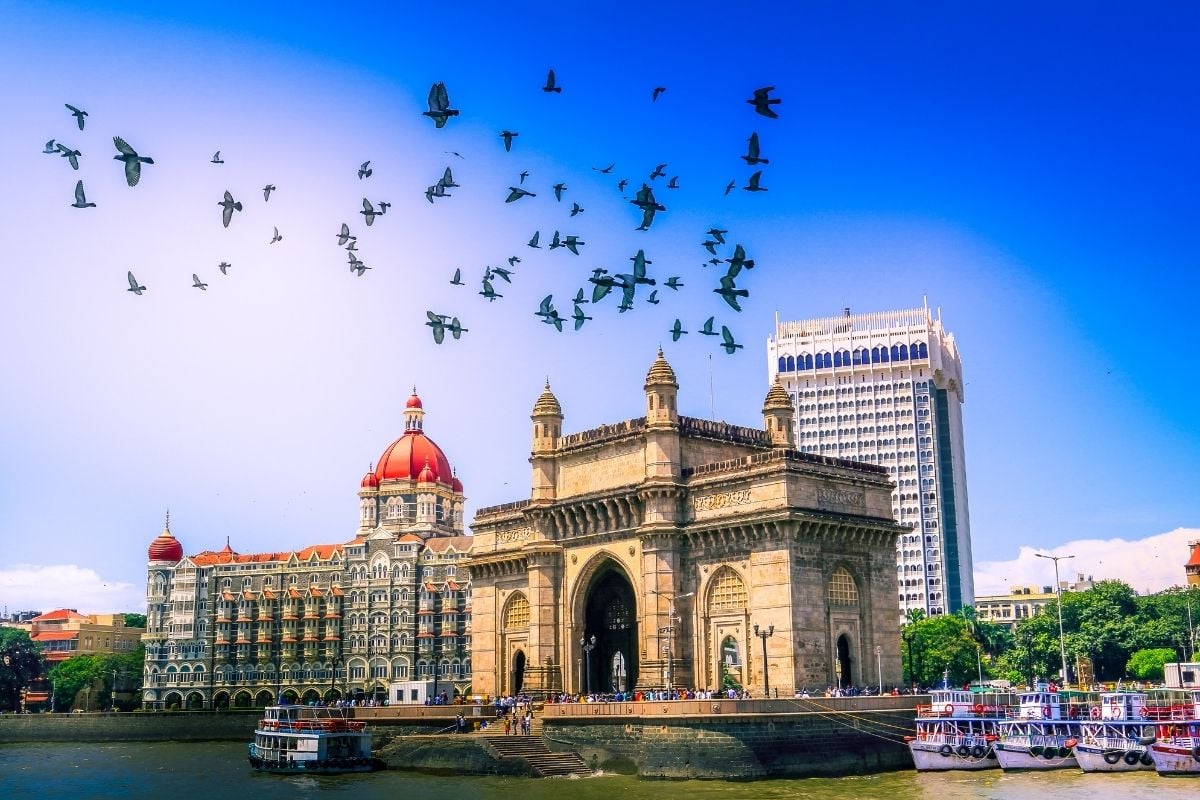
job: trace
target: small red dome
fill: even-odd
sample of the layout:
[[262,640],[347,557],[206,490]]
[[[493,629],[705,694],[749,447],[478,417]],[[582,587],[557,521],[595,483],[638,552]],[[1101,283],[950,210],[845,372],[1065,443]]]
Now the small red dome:
[[406,402],[406,408],[410,408],[423,409],[423,404],[419,397],[414,390],[414,392]]
[[161,534],[152,541],[148,549],[148,561],[160,561],[179,562],[183,557],[183,549],[181,544],[168,530],[164,530]]
[[436,477],[430,466],[429,462],[428,459],[417,477],[418,483],[433,483],[436,481]]
[[452,489],[456,494],[462,494],[464,490],[462,482],[455,475],[452,479],[451,483]]
[[410,429],[384,451],[378,462],[374,473],[379,481],[398,479],[412,480],[417,478],[426,464],[432,475],[432,482],[448,482],[452,472],[449,462],[440,447],[419,430]]
[[372,488],[370,489],[378,488],[379,481],[374,471],[369,471],[363,478],[360,484],[361,488]]

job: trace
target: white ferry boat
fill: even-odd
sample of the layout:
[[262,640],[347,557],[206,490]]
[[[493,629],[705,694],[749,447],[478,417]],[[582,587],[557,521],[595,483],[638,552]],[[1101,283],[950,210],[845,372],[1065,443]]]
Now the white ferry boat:
[[1132,692],[1100,693],[1099,704],[1090,707],[1087,720],[1080,723],[1079,741],[1075,747],[1075,756],[1083,772],[1121,772],[1153,769],[1153,761],[1147,750],[1147,742],[1152,741],[1155,734],[1155,725],[1148,721],[1155,706],[1147,706],[1147,694]]
[[999,722],[999,740],[995,746],[997,759],[1003,770],[1043,770],[1079,767],[1075,752],[1080,732],[1078,718],[1090,718],[1090,708],[1086,702],[1086,696],[1080,693],[1060,692],[1052,685],[1039,685],[1035,690],[1018,693],[1019,705],[1013,710],[1013,716]]
[[916,735],[906,737],[917,771],[974,770],[990,769],[999,767],[993,747],[998,735],[998,722],[1005,718],[1010,696],[992,692],[940,689],[931,691],[931,704],[917,706]]
[[1146,716],[1156,721],[1156,739],[1147,749],[1159,775],[1173,776],[1182,775],[1200,775],[1200,691],[1193,691],[1191,704],[1151,707]]
[[348,718],[345,709],[288,705],[267,707],[256,728],[254,741],[249,745],[248,760],[254,769],[273,773],[334,774],[372,771],[385,768],[385,764],[371,754],[371,735],[365,729],[365,723]]

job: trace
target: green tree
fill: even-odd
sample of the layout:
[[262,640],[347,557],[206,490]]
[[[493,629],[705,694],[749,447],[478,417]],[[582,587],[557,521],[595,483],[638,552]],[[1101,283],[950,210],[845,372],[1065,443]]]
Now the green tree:
[[0,628],[0,707],[13,712],[20,710],[21,692],[44,673],[44,659],[40,646],[31,640],[28,632],[17,628]]
[[[54,710],[70,710],[78,693],[86,687],[90,687],[103,678],[105,665],[103,656],[94,654],[74,656],[56,664],[50,672],[50,680],[53,688]],[[89,697],[87,703],[91,706],[102,706],[102,697]]]
[[1172,648],[1140,649],[1132,654],[1126,668],[1127,674],[1139,680],[1160,681],[1164,678],[1164,664],[1176,661],[1176,651]]
[[925,687],[937,685],[947,673],[952,686],[968,683],[976,675],[978,647],[965,620],[956,615],[943,615],[922,617],[907,623],[902,630],[902,660],[912,665],[910,681]]
[[146,628],[146,615],[139,613],[124,613],[124,623],[125,627],[140,628]]

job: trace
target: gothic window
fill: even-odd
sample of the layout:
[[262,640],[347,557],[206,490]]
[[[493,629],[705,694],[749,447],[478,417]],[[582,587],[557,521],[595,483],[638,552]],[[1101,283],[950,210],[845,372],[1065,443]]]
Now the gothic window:
[[522,594],[517,593],[511,598],[505,611],[503,628],[507,630],[528,628],[530,619],[530,607],[527,598]]
[[827,589],[829,602],[833,605],[844,606],[856,605],[859,601],[858,591],[853,577],[845,567],[837,567],[830,579]]
[[710,614],[715,612],[733,610],[740,610],[746,608],[747,602],[747,595],[745,585],[740,576],[732,569],[728,567],[722,567],[716,573],[710,583],[708,609]]

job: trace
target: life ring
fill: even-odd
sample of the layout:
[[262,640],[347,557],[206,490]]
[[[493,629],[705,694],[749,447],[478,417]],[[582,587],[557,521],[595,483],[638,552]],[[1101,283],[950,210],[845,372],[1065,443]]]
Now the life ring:
[[1150,719],[1150,714],[1147,708],[1143,707],[1140,712],[1141,719]]
[[976,759],[982,759],[986,754],[986,749],[982,745],[976,744],[971,749],[971,756]]
[[1104,753],[1103,757],[1106,763],[1110,765],[1116,765],[1121,759],[1121,753],[1118,751],[1108,751]]
[[1077,738],[1071,737],[1063,741],[1064,748],[1069,749],[1074,748],[1078,743]]
[[973,713],[980,714],[984,713],[984,706],[981,704],[975,704],[972,708]]
[[948,757],[952,755],[953,751],[949,744],[943,744],[939,751],[940,755],[944,757]]
[[960,744],[956,749],[956,753],[959,757],[964,758],[968,757],[970,754],[970,749],[964,744]]
[[952,716],[954,712],[954,708],[953,704],[947,703],[944,708],[944,715],[948,716]]
[[1042,712],[1043,718],[1049,719],[1051,715],[1051,708],[1049,705],[1045,705],[1041,708]]
[[1098,707],[1093,707],[1090,712],[1090,717],[1095,720],[1096,719],[1100,719],[1102,715],[1102,710]]

